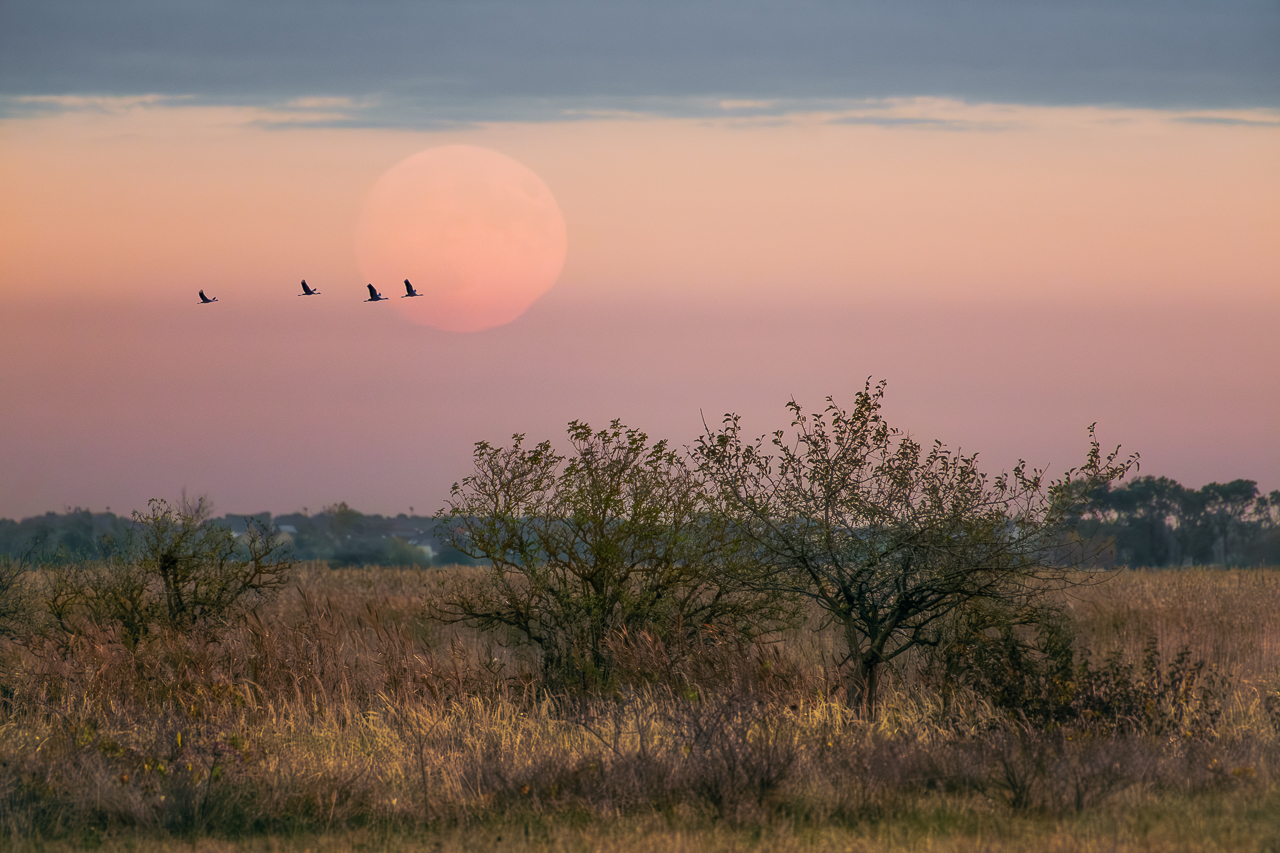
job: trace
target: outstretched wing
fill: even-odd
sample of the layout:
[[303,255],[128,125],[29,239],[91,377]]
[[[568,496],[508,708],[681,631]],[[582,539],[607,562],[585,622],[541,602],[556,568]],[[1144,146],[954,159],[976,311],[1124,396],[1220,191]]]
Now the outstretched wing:
[[202,303],[207,303],[211,301],[205,294],[203,290],[199,290],[199,296]]
[[304,295],[312,295],[312,290],[307,284],[305,280],[302,280],[301,284],[303,291]]
[[411,296],[415,295],[415,291],[409,280],[405,278],[404,282],[406,290],[406,295]]
[[367,285],[371,300],[378,300],[379,296],[376,290],[372,284]]

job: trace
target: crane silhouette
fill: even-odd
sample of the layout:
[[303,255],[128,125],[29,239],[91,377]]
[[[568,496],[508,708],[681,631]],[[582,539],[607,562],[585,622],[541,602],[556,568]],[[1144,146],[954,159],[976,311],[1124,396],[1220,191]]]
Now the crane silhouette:
[[384,301],[387,298],[378,293],[372,284],[367,285],[370,294],[370,298],[363,301],[368,302]]
[[202,304],[209,304],[218,301],[216,296],[212,299],[206,296],[203,290],[199,290],[199,296]]
[[305,280],[302,280],[301,285],[304,293],[297,295],[302,296],[319,295],[320,292],[309,287]]
[[405,287],[407,292],[401,298],[417,297],[422,295],[413,287],[408,279],[404,280]]

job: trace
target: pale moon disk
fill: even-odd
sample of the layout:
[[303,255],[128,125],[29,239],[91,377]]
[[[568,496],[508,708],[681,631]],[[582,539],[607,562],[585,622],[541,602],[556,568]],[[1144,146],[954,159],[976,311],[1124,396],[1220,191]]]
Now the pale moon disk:
[[[545,183],[527,167],[497,152],[469,145],[449,145],[418,152],[387,171],[368,193],[356,230],[357,261],[365,278],[393,300],[398,309],[415,322],[450,331],[473,332],[505,324],[517,318],[560,277],[567,249],[566,227],[558,205]],[[418,298],[400,298],[407,278],[422,295]]]

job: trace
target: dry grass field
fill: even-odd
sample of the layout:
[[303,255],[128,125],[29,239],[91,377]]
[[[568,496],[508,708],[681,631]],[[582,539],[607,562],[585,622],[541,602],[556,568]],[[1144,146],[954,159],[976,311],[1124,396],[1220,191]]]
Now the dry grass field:
[[[590,697],[545,694],[532,661],[500,637],[429,619],[440,573],[398,569],[336,570],[303,565],[288,592],[249,620],[213,632],[151,633],[132,646],[108,628],[7,638],[0,649],[0,838],[16,850],[486,850],[729,851],[1280,850],[1280,570],[1126,571],[1063,595],[1063,603],[1091,660],[1131,666],[1141,682],[1143,661],[1158,654],[1148,706],[1132,717],[1041,727],[968,692],[944,702],[901,664],[877,718],[863,721],[843,705],[827,637],[803,627],[766,644],[713,635],[694,648],[665,648],[643,636],[615,638],[621,679],[607,694]],[[1204,666],[1178,681],[1167,674],[1183,647]]]

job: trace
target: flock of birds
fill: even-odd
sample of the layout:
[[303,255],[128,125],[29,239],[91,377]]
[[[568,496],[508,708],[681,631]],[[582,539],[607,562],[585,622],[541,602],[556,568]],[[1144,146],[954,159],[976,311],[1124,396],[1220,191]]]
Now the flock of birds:
[[[372,284],[368,284],[369,298],[362,301],[369,302],[385,301],[389,298],[379,293]],[[408,279],[404,279],[404,284],[407,292],[400,297],[403,298],[422,296],[413,286]],[[320,291],[311,288],[303,279],[301,285],[303,292],[298,296],[305,296],[320,295]],[[208,297],[201,288],[199,292],[200,304],[209,304],[219,301],[217,297]]]

